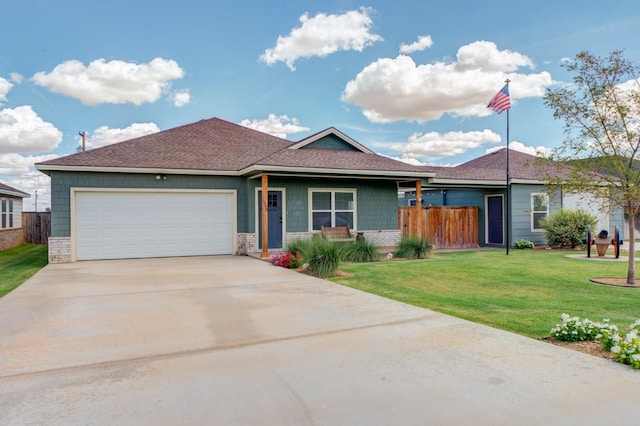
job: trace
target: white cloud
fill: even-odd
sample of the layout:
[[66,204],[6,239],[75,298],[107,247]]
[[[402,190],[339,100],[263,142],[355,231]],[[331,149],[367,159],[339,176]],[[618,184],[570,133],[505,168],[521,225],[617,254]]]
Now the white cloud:
[[280,61],[284,62],[291,70],[295,70],[294,63],[297,59],[314,56],[323,57],[338,51],[347,50],[361,51],[366,47],[382,39],[379,35],[369,32],[373,22],[369,15],[370,9],[362,8],[358,10],[353,10],[340,15],[329,15],[322,13],[310,18],[307,12],[300,17],[301,26],[291,30],[288,36],[279,36],[275,47],[267,49],[259,59],[269,65]]
[[[517,141],[513,141],[509,143],[509,149],[529,154],[531,155],[543,157],[550,153],[554,149],[541,146],[535,147],[529,146]],[[497,151],[504,148],[504,146],[497,147],[493,147],[486,150],[485,153],[486,154]]]
[[408,45],[403,42],[400,46],[400,53],[405,54],[409,54],[417,51],[421,51],[431,47],[433,44],[432,38],[428,35],[424,36],[420,36],[417,41]]
[[0,175],[9,176],[23,176],[31,171],[35,163],[49,160],[60,156],[58,155],[52,154],[33,156],[25,156],[14,153],[9,153],[5,154],[0,154]]
[[21,74],[14,72],[12,73],[10,73],[10,75],[11,81],[12,81],[17,84],[21,84],[24,78]]
[[387,157],[394,160],[417,166],[423,166],[426,164],[415,158],[403,156],[402,157],[386,156]]
[[[38,171],[31,171],[22,175],[19,178],[3,181],[8,185],[31,195],[31,197],[23,199],[23,211],[35,211],[35,205],[37,200],[37,210],[42,211],[51,206],[50,198],[50,177]],[[37,192],[37,199],[36,196],[36,190]]]
[[12,109],[6,109],[0,110],[0,154],[11,153],[27,153],[50,152],[58,146],[62,139],[62,133],[52,124],[43,120],[34,112],[31,106],[22,106]]
[[103,59],[94,60],[87,66],[76,60],[67,61],[55,67],[50,73],[38,72],[31,78],[36,84],[46,87],[53,92],[76,98],[86,105],[96,105],[104,103],[118,104],[131,103],[138,105],[157,101],[163,94],[168,92],[172,80],[179,79],[184,76],[184,72],[176,61],[159,58],[155,58],[151,62],[140,64],[115,60],[107,62]]
[[526,56],[519,53],[508,50],[498,50],[495,43],[487,41],[477,41],[459,48],[457,55],[456,70],[461,71],[473,69],[479,69],[485,72],[512,72],[522,67],[534,68],[533,62]]
[[297,118],[290,118],[286,115],[277,116],[274,114],[269,114],[268,118],[264,120],[258,120],[256,119],[252,120],[246,119],[241,121],[239,124],[243,126],[282,138],[286,138],[288,134],[297,133],[310,130],[309,128],[299,125],[299,122]]
[[173,93],[169,96],[169,100],[173,102],[174,106],[178,107],[182,107],[186,105],[190,102],[190,94],[188,90],[184,90],[182,91],[177,91]]
[[543,96],[545,88],[554,82],[548,72],[529,74],[517,73],[519,67],[533,68],[533,64],[526,56],[507,50],[500,51],[492,42],[474,42],[459,49],[456,62],[441,61],[418,66],[410,56],[400,55],[396,58],[382,58],[364,68],[354,79],[348,82],[342,95],[342,100],[359,106],[370,122],[385,123],[402,120],[422,122],[441,118],[445,113],[458,117],[473,116],[485,116],[492,113],[486,106],[490,100],[504,84],[506,78],[511,79],[510,92],[512,102],[521,98]]
[[102,126],[93,131],[87,138],[86,145],[87,148],[96,148],[127,140],[158,132],[161,130],[159,128],[155,123],[152,122],[148,123],[133,123],[128,127],[122,129],[120,128],[109,128],[106,126]]
[[436,132],[422,133],[415,133],[409,137],[408,142],[401,142],[392,144],[390,149],[402,153],[401,158],[410,159],[418,159],[422,158],[426,160],[426,156],[451,156],[461,154],[470,149],[476,148],[482,145],[499,143],[502,139],[499,135],[490,130],[486,129],[482,131],[463,132],[454,131],[443,134]]
[[6,96],[9,92],[13,86],[13,84],[9,81],[1,77],[0,78],[0,104],[7,101],[7,97]]

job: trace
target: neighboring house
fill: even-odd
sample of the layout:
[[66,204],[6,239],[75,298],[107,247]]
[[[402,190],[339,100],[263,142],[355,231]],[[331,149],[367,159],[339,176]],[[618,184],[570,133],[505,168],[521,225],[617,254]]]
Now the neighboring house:
[[[436,175],[425,180],[422,189],[422,205],[426,207],[430,206],[478,206],[478,240],[482,246],[504,246],[506,237],[506,181],[507,149],[503,148],[454,167],[424,167]],[[616,225],[623,234],[623,215],[620,209],[611,211],[599,201],[589,194],[573,194],[560,191],[550,195],[544,183],[543,169],[534,163],[537,157],[517,151],[509,150],[509,168],[511,179],[510,208],[508,233],[510,246],[520,239],[531,241],[538,246],[546,245],[544,230],[540,225],[540,220],[561,208],[581,208],[590,212],[598,217],[597,229],[607,229],[611,232]],[[415,191],[402,191],[399,200],[400,205],[415,205]]]
[[24,242],[24,233],[22,227],[23,198],[27,198],[31,196],[24,192],[4,184],[0,182],[0,250],[4,250],[18,245]]
[[[269,256],[268,249],[281,249],[292,239],[317,234],[322,226],[348,226],[378,246],[393,246],[401,237],[397,219],[397,194],[400,186],[419,187],[421,180],[434,176],[430,171],[378,155],[332,127],[295,143],[219,119],[213,118],[134,139],[36,164],[36,168],[51,177],[52,236],[49,240],[49,261],[54,264],[78,260],[228,254],[260,251],[262,256]],[[268,206],[263,216],[262,205]]]

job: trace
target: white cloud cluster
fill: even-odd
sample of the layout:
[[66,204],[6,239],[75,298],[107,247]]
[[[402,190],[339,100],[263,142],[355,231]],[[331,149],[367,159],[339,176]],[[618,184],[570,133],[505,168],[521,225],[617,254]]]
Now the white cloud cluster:
[[[42,211],[51,206],[50,198],[50,177],[38,171],[29,171],[19,175],[18,178],[2,181],[8,185],[31,195],[31,197],[23,200],[23,207],[24,211],[35,211],[36,197],[36,190],[37,192],[37,210]],[[41,157],[34,157],[41,161],[48,159],[43,157],[42,160],[38,159]]]
[[354,79],[348,82],[342,95],[342,100],[359,106],[370,122],[385,123],[402,120],[422,122],[439,119],[446,113],[455,116],[485,116],[492,112],[486,108],[487,103],[504,84],[506,78],[511,79],[510,94],[512,101],[521,98],[543,96],[545,88],[554,82],[548,72],[525,74],[516,72],[521,67],[533,68],[533,63],[524,55],[507,50],[499,50],[493,42],[478,41],[462,47],[458,50],[457,61],[447,63],[442,61],[418,66],[411,57],[402,54],[395,58],[382,58],[364,68]]
[[27,175],[30,171],[32,166],[36,163],[49,160],[59,156],[54,154],[38,155],[33,156],[31,155],[26,156],[13,153],[8,153],[6,154],[0,154],[0,175],[17,176],[22,176]]
[[463,153],[470,149],[475,148],[488,143],[499,143],[501,140],[501,136],[490,130],[486,129],[482,131],[473,131],[469,132],[453,131],[443,134],[437,132],[421,133],[415,133],[409,137],[408,142],[401,142],[392,144],[390,148],[402,154],[401,158],[405,161],[409,159],[415,159],[415,160],[429,156],[451,156]]
[[[546,157],[552,150],[552,148],[541,146],[536,147],[528,146],[521,142],[515,141],[509,142],[509,149],[521,152],[540,157]],[[504,148],[504,145],[499,147],[493,147],[486,150],[485,153],[486,154],[497,151]]]
[[32,77],[32,81],[39,85],[47,88],[53,92],[72,97],[87,105],[96,105],[106,103],[116,104],[131,103],[138,105],[155,102],[164,94],[168,93],[172,80],[179,79],[184,76],[184,72],[176,61],[160,58],[156,58],[148,63],[139,64],[117,60],[113,60],[108,62],[103,59],[94,60],[87,66],[77,60],[70,60],[56,66],[50,73],[38,72]]
[[420,36],[417,41],[408,45],[404,43],[401,44],[399,49],[400,53],[405,54],[410,54],[417,51],[421,51],[431,47],[433,44],[432,38],[428,35],[424,36]]
[[248,119],[242,120],[239,124],[243,126],[282,138],[286,138],[288,134],[297,133],[310,130],[309,128],[299,125],[299,122],[297,118],[290,118],[286,115],[277,116],[274,114],[269,114],[268,118],[263,120],[256,120],[258,119],[250,120]]
[[291,70],[295,70],[294,64],[297,59],[314,56],[323,57],[338,51],[351,50],[360,51],[377,41],[381,41],[382,37],[370,31],[373,22],[369,15],[370,9],[363,8],[338,15],[329,15],[322,13],[310,18],[307,12],[300,17],[301,26],[291,30],[288,36],[279,36],[276,43],[275,47],[267,49],[259,59],[269,65],[280,61],[284,62]]
[[15,153],[29,153],[50,152],[58,146],[62,139],[62,133],[53,124],[46,122],[34,112],[31,106],[22,106],[12,109],[6,109],[0,110],[0,154]]
[[7,101],[7,95],[13,86],[13,84],[9,81],[1,77],[0,78],[0,104]]
[[190,94],[188,90],[184,90],[182,91],[177,91],[173,93],[169,96],[169,100],[173,102],[174,106],[178,107],[182,107],[186,105],[190,102]]
[[93,131],[87,138],[86,144],[87,148],[96,148],[131,139],[158,132],[160,131],[159,127],[155,123],[151,122],[149,123],[133,123],[129,126],[125,128],[109,128],[106,126],[102,126]]

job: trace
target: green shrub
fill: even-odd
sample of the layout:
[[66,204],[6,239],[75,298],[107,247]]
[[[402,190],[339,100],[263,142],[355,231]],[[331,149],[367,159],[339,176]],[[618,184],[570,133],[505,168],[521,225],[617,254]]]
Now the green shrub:
[[340,258],[340,249],[338,244],[328,241],[320,237],[315,237],[308,240],[308,244],[303,245],[301,253],[308,270],[316,277],[325,278],[334,276],[339,264]]
[[286,250],[291,253],[300,253],[304,257],[305,248],[307,249],[311,242],[311,238],[297,238],[288,242],[287,245]]
[[397,246],[394,255],[396,257],[414,259],[420,259],[425,257],[431,250],[431,245],[423,238],[407,237],[403,238]]
[[587,232],[588,226],[595,227],[597,223],[597,218],[593,215],[581,209],[572,210],[562,209],[542,219],[541,225],[545,230],[545,234],[547,242],[550,246],[555,248],[568,247],[574,248],[583,244]]
[[373,243],[367,242],[364,240],[357,240],[341,248],[341,259],[347,262],[361,263],[366,262],[370,262],[378,260],[378,249]]
[[515,243],[515,248],[520,249],[532,249],[534,248],[534,244],[533,242],[521,239]]

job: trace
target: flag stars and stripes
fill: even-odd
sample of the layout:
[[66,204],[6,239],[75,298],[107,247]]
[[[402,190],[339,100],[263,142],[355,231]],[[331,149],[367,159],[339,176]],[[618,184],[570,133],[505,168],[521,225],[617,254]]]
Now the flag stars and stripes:
[[508,84],[504,84],[506,85],[492,98],[487,107],[499,114],[509,109],[511,105],[508,87]]

